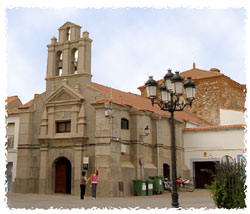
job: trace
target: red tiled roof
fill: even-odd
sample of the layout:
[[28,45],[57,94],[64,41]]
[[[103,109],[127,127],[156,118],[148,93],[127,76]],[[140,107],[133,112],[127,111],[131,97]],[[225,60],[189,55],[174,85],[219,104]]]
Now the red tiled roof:
[[8,105],[17,100],[19,100],[20,101],[18,97],[19,96],[9,96],[11,97],[7,97],[6,102]]
[[224,76],[224,74],[218,72],[213,70],[212,68],[210,71],[198,69],[197,68],[193,68],[191,69],[180,73],[182,77],[186,78],[185,79],[188,77],[192,77],[193,80],[198,79],[208,78],[215,77]]
[[241,129],[245,128],[246,125],[244,124],[235,124],[237,125],[232,125],[216,126],[201,127],[197,128],[184,128],[184,131],[196,131],[211,130],[226,129],[237,129],[241,128]]
[[23,109],[31,107],[34,103],[34,99],[35,99],[41,95],[42,94],[34,94],[34,98],[26,103],[18,107],[19,109]]
[[34,101],[34,99],[31,100],[25,104],[18,107],[19,109],[23,109],[28,108],[33,105]]
[[[153,112],[161,116],[170,116],[170,112],[163,111],[156,105],[153,107],[150,100],[139,95],[128,92],[124,92],[116,89],[111,88],[95,83],[92,82],[92,86],[107,96],[107,98],[102,100],[99,100],[91,104],[98,104],[110,101],[110,97],[111,91],[112,89],[112,103],[118,104],[119,105],[132,107],[138,110],[143,111],[148,111]],[[175,112],[175,118],[180,120],[189,121],[204,125],[208,125],[207,123],[195,116],[191,115],[191,114],[184,111],[179,111],[181,112]]]
[[[184,79],[188,79],[186,78],[190,77],[194,80],[202,79],[207,78],[209,78],[223,76],[225,75],[217,71],[219,69],[211,69],[208,71],[209,70],[205,70],[194,68],[191,69],[180,73],[180,74]],[[161,79],[157,81],[157,82],[159,86],[162,85],[163,81],[163,79]],[[144,85],[137,88],[139,89],[140,90],[145,87]]]
[[18,113],[18,108],[14,108],[12,109],[7,111],[8,115],[18,114],[19,112]]
[[[139,95],[128,92],[125,92],[115,89],[112,88],[112,102],[119,105],[132,107],[138,110],[142,111],[146,111],[153,112],[161,116],[170,116],[170,112],[163,111],[156,105],[153,107],[150,100]],[[175,112],[175,118],[180,120],[187,121],[191,121],[200,124],[204,125],[208,125],[206,122],[195,116],[189,113],[184,111],[179,111],[181,112]],[[110,96],[111,88],[106,86],[91,82],[92,86],[99,91],[105,94],[107,98],[100,100],[97,101],[91,104],[99,104],[107,102],[111,101],[109,100]],[[34,101],[34,99],[31,100],[25,104],[17,108],[22,109],[28,108],[33,105]]]

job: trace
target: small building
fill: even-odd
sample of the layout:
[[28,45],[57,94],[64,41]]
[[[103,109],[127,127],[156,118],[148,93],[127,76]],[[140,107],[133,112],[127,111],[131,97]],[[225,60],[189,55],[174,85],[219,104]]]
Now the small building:
[[7,183],[7,192],[13,191],[12,190],[12,183],[14,182],[16,175],[17,152],[18,143],[19,129],[19,120],[18,107],[22,105],[22,104],[18,96],[14,96],[10,97],[7,97],[6,102],[6,110],[7,114],[6,121],[6,133],[7,143],[6,141],[7,157],[6,173]]
[[214,175],[216,174],[215,169],[215,163],[222,160],[222,158],[226,156],[239,162],[243,157],[245,150],[245,124],[238,124],[234,125],[229,125],[213,126],[194,128],[184,128],[183,138],[184,146],[184,163],[188,170],[189,175],[194,181],[196,188],[204,188],[205,184],[211,184]]

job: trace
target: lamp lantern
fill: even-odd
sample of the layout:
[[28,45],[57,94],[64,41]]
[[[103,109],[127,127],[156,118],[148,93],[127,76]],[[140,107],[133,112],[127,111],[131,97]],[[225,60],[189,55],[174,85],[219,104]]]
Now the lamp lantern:
[[161,96],[161,100],[163,103],[167,103],[170,102],[171,98],[170,97],[170,92],[166,87],[165,83],[163,83],[160,88],[160,90],[159,88]]
[[172,78],[173,88],[173,93],[177,96],[181,96],[183,93],[184,78],[180,76],[179,72],[177,70]]
[[172,78],[174,74],[171,72],[171,69],[168,69],[168,73],[164,76],[165,83],[167,90],[173,90],[173,87]]
[[147,97],[151,99],[155,99],[157,96],[157,83],[153,78],[153,76],[149,76],[149,80],[145,83],[147,95]]
[[186,98],[189,100],[193,100],[195,97],[195,93],[196,87],[194,81],[192,81],[191,77],[188,77],[186,83],[185,81],[184,86],[186,94]]

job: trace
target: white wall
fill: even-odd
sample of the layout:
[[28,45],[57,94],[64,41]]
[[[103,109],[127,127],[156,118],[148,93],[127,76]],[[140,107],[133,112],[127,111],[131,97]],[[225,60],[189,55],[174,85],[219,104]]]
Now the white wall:
[[190,122],[186,122],[185,128],[193,128],[204,127],[199,124],[194,123]]
[[[244,152],[244,131],[243,127],[238,129],[222,129],[204,130],[184,131],[183,137],[184,139],[184,163],[187,168],[191,170],[190,176],[192,177],[192,163],[194,160],[203,161],[207,161],[220,160],[224,155],[228,155],[237,160],[237,155],[242,155]],[[207,157],[204,157],[204,152],[207,152]]]
[[246,123],[244,117],[244,112],[231,110],[220,109],[220,125],[229,125],[240,124],[244,124]]
[[9,149],[7,155],[7,163],[9,162],[13,162],[12,177],[12,179],[13,183],[16,176],[16,170],[17,154],[18,139],[19,131],[19,117],[12,117],[10,114],[8,118],[6,118],[6,123],[15,123],[14,136],[14,145],[13,149]]

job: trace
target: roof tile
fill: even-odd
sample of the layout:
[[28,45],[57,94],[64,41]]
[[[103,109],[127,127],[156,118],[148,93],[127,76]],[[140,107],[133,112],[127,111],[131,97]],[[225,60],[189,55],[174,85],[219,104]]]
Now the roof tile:
[[25,104],[18,107],[19,109],[23,109],[28,108],[32,106],[34,102],[34,99],[31,100]]
[[201,127],[197,128],[184,128],[184,131],[196,131],[211,130],[226,129],[233,129],[244,128],[247,126],[244,124],[238,124],[234,125],[230,125],[216,126]]
[[15,101],[16,100],[20,99],[17,97],[19,96],[9,96],[11,97],[7,97],[6,102],[8,105]]
[[[110,97],[111,91],[112,89],[112,103],[113,103],[124,106],[129,106],[141,111],[148,111],[153,112],[161,116],[170,116],[170,112],[163,111],[156,105],[153,107],[150,100],[146,98],[139,95],[128,92],[124,92],[119,90],[108,87],[95,83],[92,82],[92,86],[101,92],[102,92],[108,97]],[[182,112],[175,112],[175,118],[180,120],[189,121],[204,125],[209,125],[204,121],[195,116],[191,115],[191,114],[184,111],[180,111]],[[99,100],[91,104],[98,104],[106,102],[111,100],[104,99],[103,100]]]
[[207,71],[208,70],[203,70],[195,68],[189,70],[182,72],[181,71],[181,76],[185,78],[190,77],[192,77],[193,80],[198,79],[208,78],[215,77],[224,76],[224,74],[218,72],[213,70]]
[[19,112],[18,113],[18,108],[14,108],[10,110],[7,110],[8,115],[18,114]]

